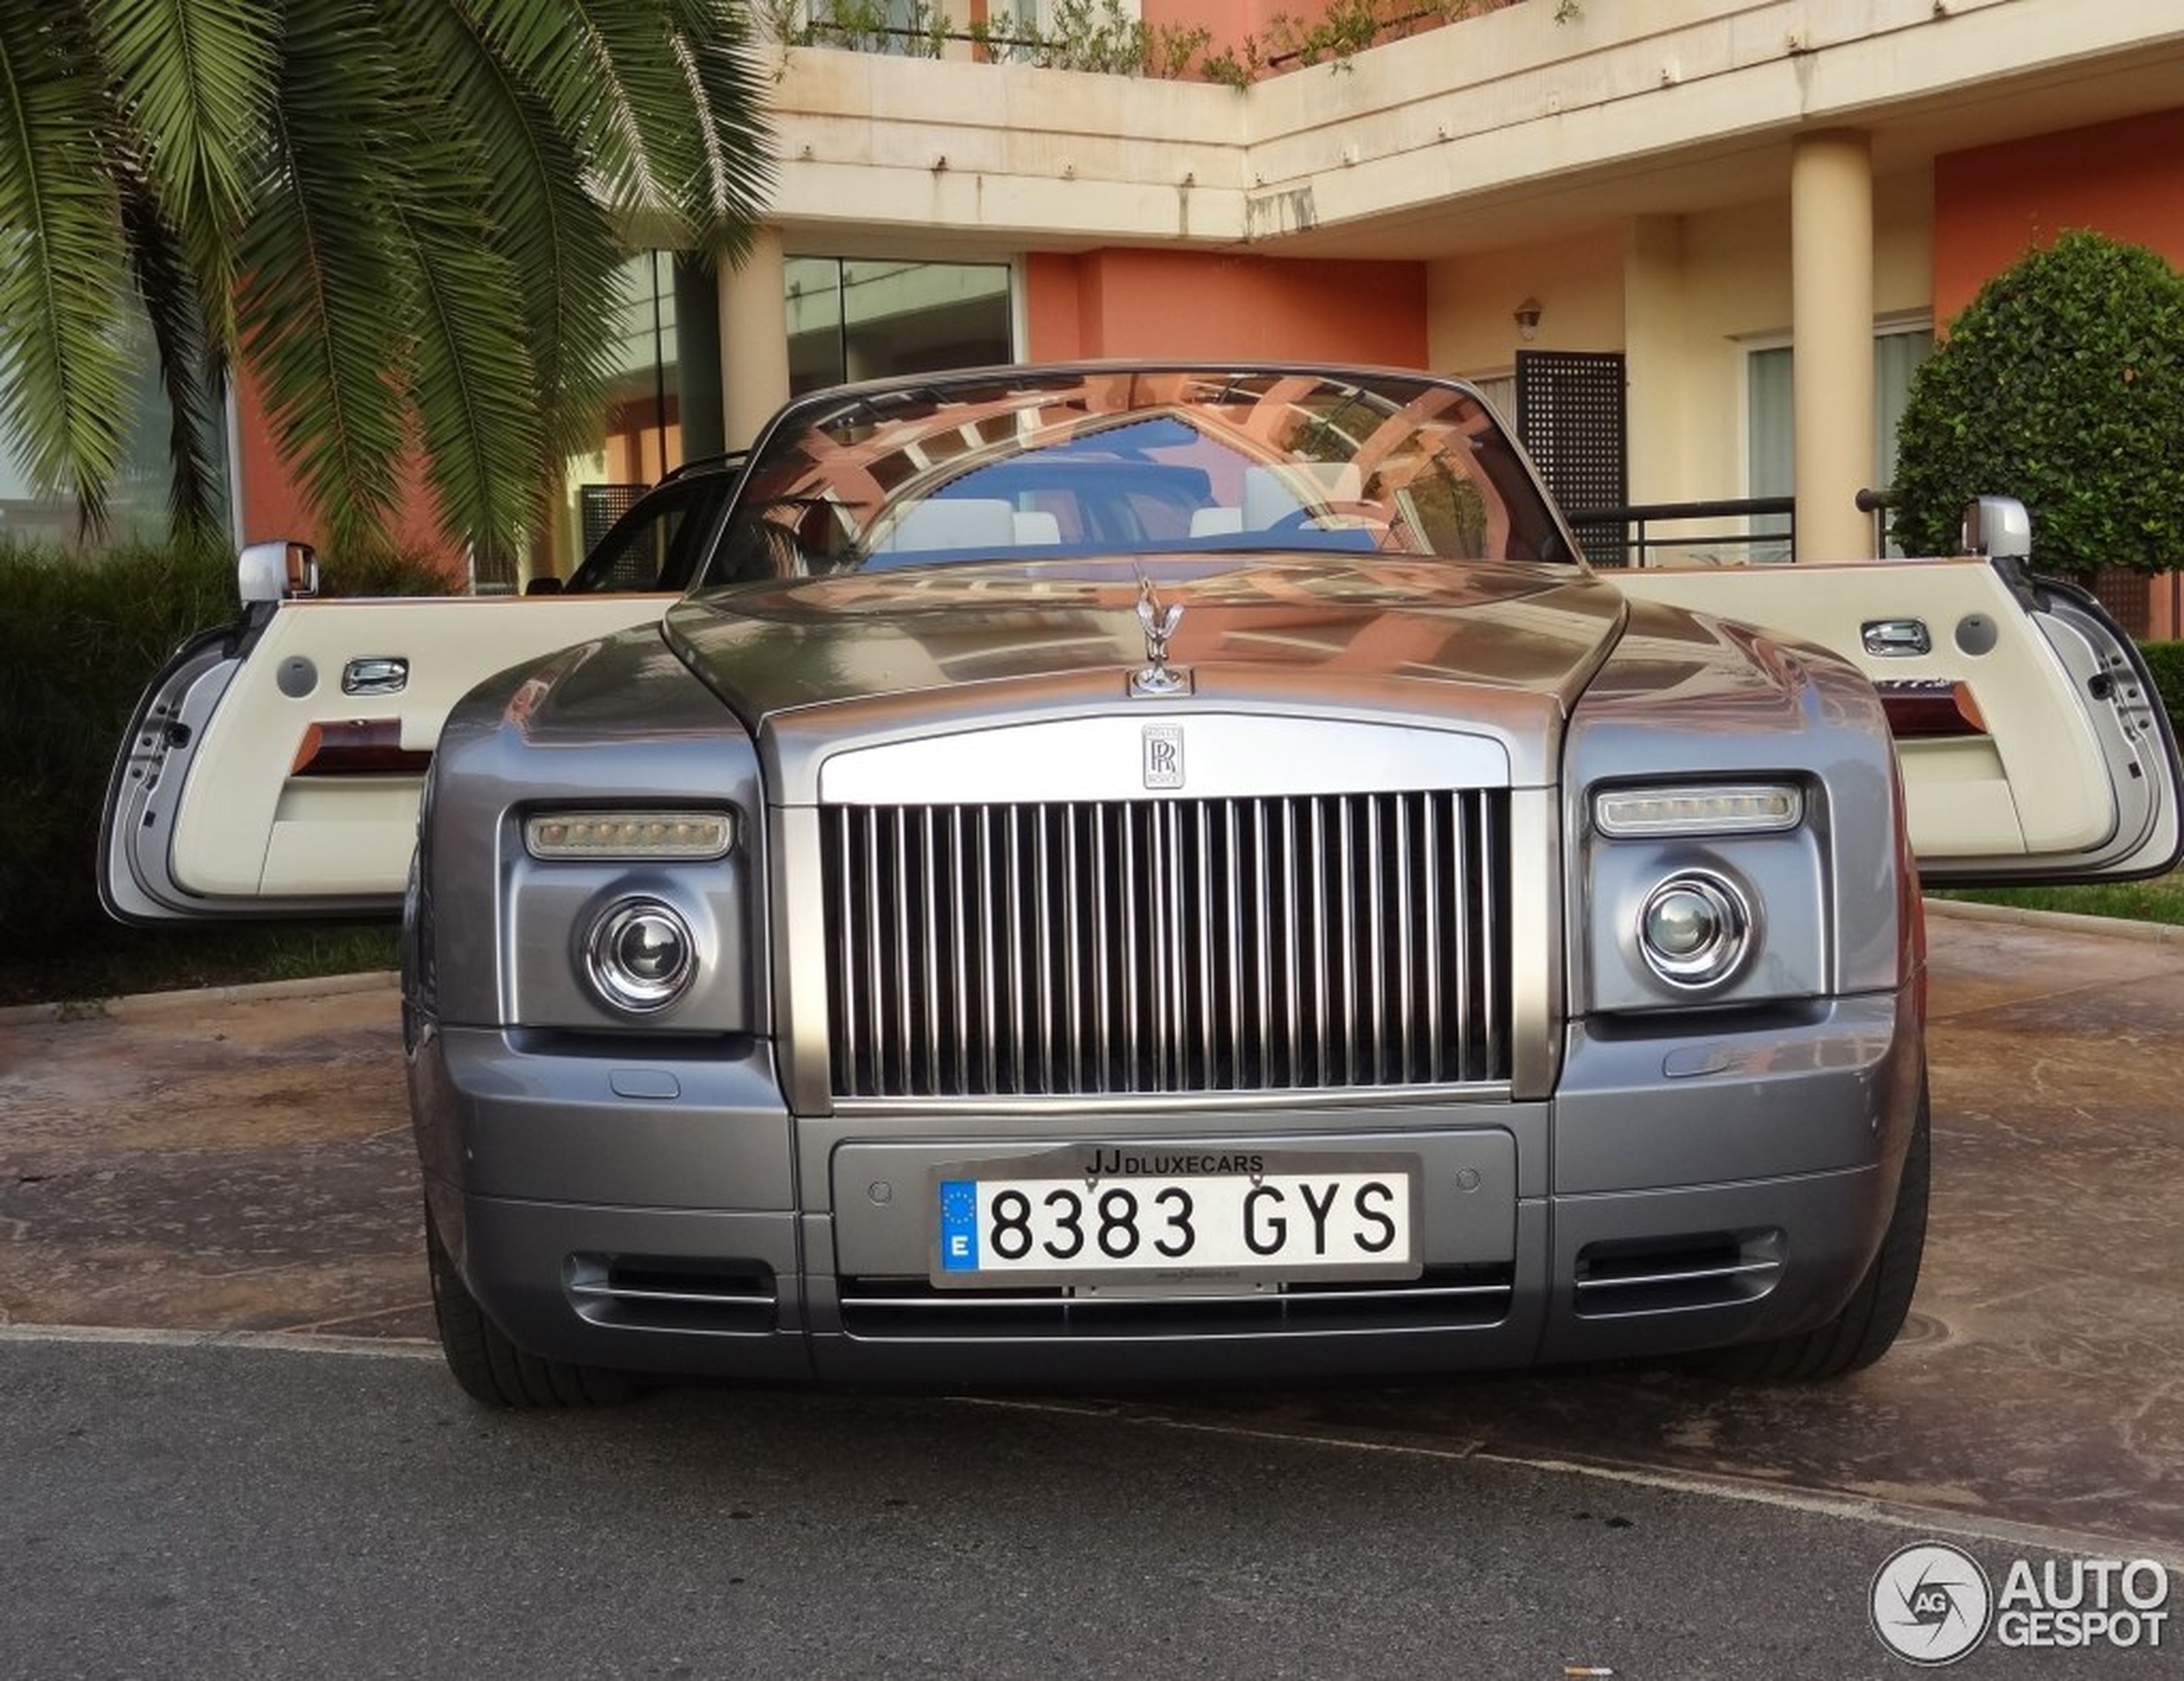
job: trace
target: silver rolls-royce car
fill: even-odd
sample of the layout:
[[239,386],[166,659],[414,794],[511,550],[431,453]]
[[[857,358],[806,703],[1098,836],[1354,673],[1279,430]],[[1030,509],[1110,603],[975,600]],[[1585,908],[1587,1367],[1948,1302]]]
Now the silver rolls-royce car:
[[[2176,750],[2134,650],[2082,593],[2029,578],[2020,510],[1982,504],[1967,557],[1927,562],[1593,573],[1520,451],[1465,386],[1406,372],[1104,365],[987,371],[819,393],[776,417],[708,532],[696,587],[591,641],[573,619],[464,695],[404,711],[411,664],[465,637],[264,590],[240,627],[169,672],[125,751],[106,850],[108,903],[143,919],[383,903],[391,865],[340,824],[420,819],[404,920],[404,1029],[442,1341],[464,1388],[503,1405],[604,1399],[639,1373],[997,1383],[1451,1369],[1701,1352],[1754,1375],[1825,1377],[1879,1359],[1903,1322],[1920,1263],[1929,1180],[1918,873],[2021,880],[2164,870],[2179,855]],[[231,709],[291,758],[269,794],[210,776]],[[374,726],[389,759],[311,764]],[[475,603],[472,648],[511,647]]]

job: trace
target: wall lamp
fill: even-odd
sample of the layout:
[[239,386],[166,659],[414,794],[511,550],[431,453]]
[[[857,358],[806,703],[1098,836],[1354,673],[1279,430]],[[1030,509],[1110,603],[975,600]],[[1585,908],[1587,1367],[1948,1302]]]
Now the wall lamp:
[[1537,336],[1543,314],[1542,305],[1536,298],[1527,297],[1515,310],[1513,318],[1521,336],[1526,341],[1533,340]]

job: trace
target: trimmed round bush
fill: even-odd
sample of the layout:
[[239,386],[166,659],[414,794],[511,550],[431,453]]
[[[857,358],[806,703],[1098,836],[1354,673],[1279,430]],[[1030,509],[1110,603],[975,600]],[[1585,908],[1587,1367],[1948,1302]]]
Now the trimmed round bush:
[[2033,518],[2035,566],[2046,573],[2085,577],[2107,566],[2157,572],[2184,562],[2184,275],[2154,251],[2083,230],[2067,232],[1991,280],[1949,327],[1947,338],[1917,372],[1899,430],[1895,530],[1907,553],[1954,553],[1964,506],[1979,494],[2008,494],[2023,500]]

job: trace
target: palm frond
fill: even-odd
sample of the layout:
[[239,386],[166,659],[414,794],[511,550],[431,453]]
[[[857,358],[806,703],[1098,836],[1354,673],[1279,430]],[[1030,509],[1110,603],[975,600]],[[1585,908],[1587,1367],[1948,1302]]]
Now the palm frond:
[[686,102],[695,115],[700,142],[700,169],[682,188],[681,204],[694,248],[706,255],[739,260],[748,249],[752,230],[762,216],[773,180],[773,138],[764,114],[767,77],[750,46],[746,11],[727,0],[666,0],[678,62],[684,77]]
[[497,575],[509,561],[536,506],[543,466],[543,432],[531,365],[520,333],[521,300],[512,267],[489,242],[484,218],[469,208],[476,180],[465,148],[445,147],[409,159],[420,190],[397,212],[420,304],[410,389],[426,451],[426,474],[443,529],[466,536],[475,549],[480,575]]
[[[652,9],[655,0],[470,0],[472,15],[504,58],[546,104],[561,130],[581,150],[598,190],[617,211],[661,202],[666,195],[652,150],[647,102],[664,97],[673,83],[665,33],[630,28],[630,15]],[[633,88],[629,62],[633,52],[640,68],[649,56],[652,74],[640,73]]]
[[726,0],[472,0],[481,28],[583,150],[598,190],[625,230],[665,221],[666,228],[646,236],[712,253],[733,251],[757,212],[766,183],[766,135],[761,111],[762,76],[743,49],[745,34],[740,12]]
[[269,127],[276,177],[242,235],[238,316],[245,349],[265,392],[278,444],[337,545],[345,548],[380,533],[396,500],[406,439],[403,399],[415,311],[412,277],[402,260],[401,208],[409,189],[401,155],[401,103],[394,59],[370,8],[353,0],[292,0],[286,11],[286,46]]
[[[634,217],[680,217],[688,184],[703,170],[703,143],[696,124],[692,121],[672,27],[664,0],[562,0],[567,10],[580,16],[599,45],[610,74],[635,120],[641,148],[641,166],[620,207]],[[685,244],[693,230],[678,225],[667,242]]]
[[191,540],[209,540],[221,534],[224,492],[219,433],[223,420],[206,348],[203,310],[193,274],[175,232],[164,222],[150,191],[140,186],[124,193],[123,214],[132,269],[156,347],[159,383],[169,410],[170,512],[175,534]]
[[532,366],[546,448],[557,457],[594,446],[606,383],[615,367],[615,285],[622,251],[605,206],[586,188],[586,169],[574,141],[487,33],[475,7],[460,0],[396,0],[390,10],[402,37],[415,41],[445,109],[460,114],[465,135],[476,150],[494,248],[507,261],[519,290],[523,340]]
[[91,44],[68,12],[48,17],[35,7],[0,4],[0,426],[13,438],[19,462],[33,482],[72,494],[87,530],[102,525],[106,496],[120,461],[129,396],[118,340],[124,255],[118,190],[104,163],[111,126]]
[[89,8],[115,97],[127,120],[163,221],[177,232],[208,312],[207,328],[219,355],[232,344],[235,245],[262,154],[263,124],[279,63],[279,10],[258,0],[98,0]]

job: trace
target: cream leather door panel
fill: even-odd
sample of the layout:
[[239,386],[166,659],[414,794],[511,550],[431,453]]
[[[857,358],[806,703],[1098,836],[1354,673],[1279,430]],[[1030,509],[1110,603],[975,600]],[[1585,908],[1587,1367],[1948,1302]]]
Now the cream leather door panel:
[[1896,729],[1912,844],[1928,881],[2058,881],[2151,874],[2174,867],[2180,850],[2178,756],[2164,714],[2136,649],[2083,591],[2028,577],[2014,562],[1971,559],[1649,570],[1610,574],[1627,593],[1770,628],[1830,647],[1856,663],[1882,691]]
[[111,782],[100,850],[101,894],[111,913],[130,922],[397,913],[413,847],[423,776],[449,709],[468,690],[496,671],[608,632],[659,618],[673,594],[586,594],[564,596],[285,601],[251,608],[236,626],[198,636],[179,651],[141,701]]

